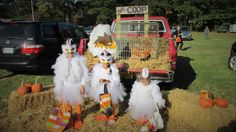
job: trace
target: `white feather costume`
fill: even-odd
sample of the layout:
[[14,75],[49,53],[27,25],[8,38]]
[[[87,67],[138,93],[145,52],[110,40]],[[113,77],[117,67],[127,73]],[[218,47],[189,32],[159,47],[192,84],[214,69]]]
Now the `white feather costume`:
[[87,86],[88,73],[86,65],[85,59],[83,56],[79,56],[77,52],[74,52],[74,57],[70,59],[68,59],[65,52],[63,50],[63,53],[57,58],[56,62],[52,67],[54,70],[55,75],[54,79],[55,89],[54,87],[54,92],[56,100],[65,102],[63,103],[68,103],[72,105],[81,104],[83,101],[82,95],[80,93],[80,86],[83,85]]
[[162,95],[160,91],[160,89],[156,82],[152,82],[152,80],[149,85],[145,86],[143,83],[136,81],[135,81],[132,87],[132,88],[130,96],[128,111],[131,113],[131,117],[134,119],[142,119],[146,120],[151,118],[152,117],[154,112],[157,107],[157,105],[160,107],[165,107],[165,101],[162,97]]
[[124,88],[120,81],[119,71],[118,70],[114,64],[112,64],[110,65],[110,69],[107,70],[103,68],[101,63],[99,63],[95,65],[92,72],[91,83],[92,88],[90,89],[89,93],[92,98],[97,102],[100,102],[99,95],[104,93],[104,84],[101,82],[99,82],[99,79],[105,79],[110,80],[110,84],[109,82],[107,86],[108,93],[110,93],[112,98],[112,104],[118,104],[119,101],[123,101],[125,99],[123,98],[126,94],[124,90]]

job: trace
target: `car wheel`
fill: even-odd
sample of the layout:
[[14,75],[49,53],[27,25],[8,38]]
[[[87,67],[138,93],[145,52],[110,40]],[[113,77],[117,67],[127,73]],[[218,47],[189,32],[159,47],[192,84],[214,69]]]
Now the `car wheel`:
[[228,65],[229,63],[229,68],[233,70],[236,70],[236,56],[231,56],[229,59]]

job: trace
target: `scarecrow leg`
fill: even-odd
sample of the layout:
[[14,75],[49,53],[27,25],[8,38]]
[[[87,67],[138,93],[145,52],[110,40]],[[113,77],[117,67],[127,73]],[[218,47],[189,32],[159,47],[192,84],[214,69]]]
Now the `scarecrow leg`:
[[77,105],[76,108],[76,118],[74,126],[75,129],[80,129],[83,125],[81,117],[81,105]]

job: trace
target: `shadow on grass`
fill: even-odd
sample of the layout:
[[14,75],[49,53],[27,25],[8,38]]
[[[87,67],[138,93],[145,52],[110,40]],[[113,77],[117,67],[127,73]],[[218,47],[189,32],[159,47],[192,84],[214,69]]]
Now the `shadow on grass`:
[[190,84],[196,79],[196,74],[190,63],[190,62],[194,60],[188,57],[180,56],[177,57],[176,71],[173,83],[173,88],[180,88],[187,89]]
[[190,84],[195,80],[196,76],[196,74],[190,63],[190,62],[194,60],[188,57],[180,56],[178,56],[177,59],[176,69],[173,83],[161,83],[159,84],[161,88],[161,89],[166,90],[170,90],[174,88],[178,88],[187,89]]
[[186,47],[182,48],[183,51],[187,50],[191,48],[191,46]]

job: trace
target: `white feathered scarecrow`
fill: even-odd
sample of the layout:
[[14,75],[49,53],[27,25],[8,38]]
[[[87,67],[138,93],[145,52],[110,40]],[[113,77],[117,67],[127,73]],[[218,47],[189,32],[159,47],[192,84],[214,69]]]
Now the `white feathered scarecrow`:
[[[150,80],[149,70],[147,68],[143,68],[141,72],[140,79],[140,81],[135,81],[132,87],[131,93],[130,96],[128,111],[131,113],[131,117],[136,120],[137,123],[141,125],[144,125],[153,118],[154,115],[156,114],[160,115],[159,112],[159,108],[164,107],[165,107],[165,100],[164,100],[160,91],[160,89],[156,82]],[[158,119],[162,120],[162,118],[160,117],[162,116],[158,116]],[[153,129],[159,128],[155,126],[156,128]],[[163,125],[163,121],[162,122],[162,126]],[[157,124],[160,125],[161,125],[161,124]]]
[[[126,94],[124,90],[124,88],[120,81],[119,71],[118,70],[115,65],[116,64],[112,64],[112,57],[110,53],[108,51],[104,50],[99,56],[100,63],[96,64],[92,70],[91,85],[92,86],[89,92],[91,97],[97,102],[100,102],[100,95],[104,93],[104,85],[108,86],[107,87],[108,93],[111,94],[112,110],[113,113],[112,114],[109,118],[110,121],[114,121],[116,118],[115,112],[116,110],[116,106],[119,102],[124,100],[124,97]],[[96,118],[99,120],[101,119]]]
[[90,39],[88,43],[89,51],[95,57],[99,55],[103,52],[104,48],[106,50],[113,55],[116,53],[117,47],[117,46],[112,36],[111,28],[110,25],[106,24],[99,24],[93,29],[90,35]]
[[87,82],[88,74],[87,68],[85,63],[85,59],[83,56],[79,56],[77,52],[76,51],[76,46],[71,44],[72,39],[67,39],[65,45],[62,45],[62,49],[63,53],[57,58],[56,62],[52,67],[54,70],[55,75],[54,80],[55,87],[54,89],[54,93],[57,101],[58,101],[67,105],[70,111],[72,112],[72,106],[76,106],[76,118],[74,126],[74,128],[78,129],[82,127],[81,112],[81,105],[83,102],[83,97],[82,97],[85,91],[85,86]]

